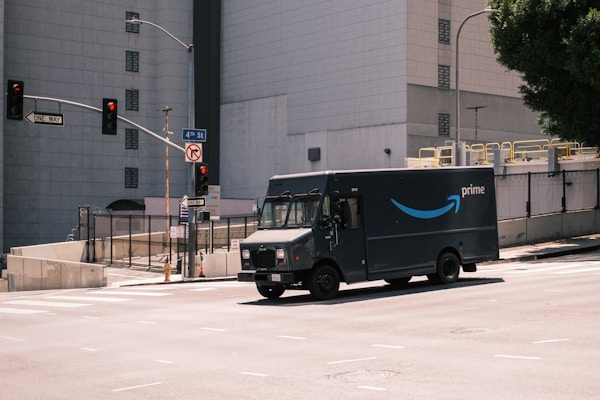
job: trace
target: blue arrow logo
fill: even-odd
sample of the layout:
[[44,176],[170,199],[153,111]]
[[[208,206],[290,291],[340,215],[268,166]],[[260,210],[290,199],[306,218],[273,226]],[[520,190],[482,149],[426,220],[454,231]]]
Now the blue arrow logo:
[[413,217],[421,219],[431,219],[439,217],[444,214],[455,208],[455,214],[458,213],[460,205],[460,196],[456,195],[450,195],[447,200],[451,202],[445,206],[438,209],[430,210],[419,210],[408,207],[398,202],[391,198],[392,203],[402,211],[407,214]]

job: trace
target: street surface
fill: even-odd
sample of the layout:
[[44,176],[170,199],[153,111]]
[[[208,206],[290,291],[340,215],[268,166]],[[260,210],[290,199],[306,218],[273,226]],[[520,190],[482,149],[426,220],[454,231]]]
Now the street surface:
[[394,289],[381,281],[343,287],[336,300],[316,302],[306,292],[287,291],[279,301],[262,299],[253,285],[234,281],[184,283],[55,291],[0,293],[0,398],[25,400],[116,399],[336,399],[600,399],[600,344],[600,253],[595,252],[536,261],[485,265],[476,273],[463,273],[458,284],[434,287],[420,277],[403,289]]

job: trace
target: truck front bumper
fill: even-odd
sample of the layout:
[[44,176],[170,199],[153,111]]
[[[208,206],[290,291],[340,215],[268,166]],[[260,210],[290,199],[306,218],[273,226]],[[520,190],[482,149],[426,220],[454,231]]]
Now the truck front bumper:
[[278,272],[266,272],[246,271],[242,271],[237,274],[238,281],[243,282],[254,282],[262,284],[291,284],[295,283],[294,273],[290,272],[276,273]]

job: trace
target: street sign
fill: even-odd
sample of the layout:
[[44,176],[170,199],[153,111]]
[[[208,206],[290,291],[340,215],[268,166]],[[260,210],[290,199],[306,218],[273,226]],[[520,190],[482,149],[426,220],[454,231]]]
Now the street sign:
[[183,130],[182,128],[182,133],[183,141],[187,141],[206,142],[206,139],[207,133],[206,129],[189,129],[184,128]]
[[33,111],[29,113],[24,117],[31,123],[34,124],[40,124],[60,126],[64,126],[64,121],[63,114],[51,113],[42,113]]
[[202,143],[186,143],[185,146],[185,161],[188,162],[202,162]]
[[188,197],[187,202],[187,206],[190,207],[204,207],[206,203],[206,201],[204,197]]

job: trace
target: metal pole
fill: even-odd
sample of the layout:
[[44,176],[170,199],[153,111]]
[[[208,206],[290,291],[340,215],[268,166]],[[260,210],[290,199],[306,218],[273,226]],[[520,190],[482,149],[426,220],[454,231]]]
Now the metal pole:
[[462,153],[460,133],[460,113],[459,98],[460,94],[459,83],[459,39],[461,31],[464,25],[469,19],[474,17],[483,13],[489,13],[496,12],[496,9],[487,8],[471,14],[464,18],[459,27],[456,35],[455,54],[455,102],[456,124],[457,165],[462,165]]
[[[168,144],[165,148],[165,204],[166,228],[166,233],[165,240],[168,241],[170,240],[170,236],[169,199],[169,147]],[[173,108],[167,106],[160,111],[165,112],[165,138],[168,142],[169,130],[169,121],[168,117],[169,111],[173,110]],[[169,254],[168,258],[169,262],[171,261],[170,246],[169,247]]]
[[486,106],[475,106],[473,107],[467,107],[467,109],[474,110],[475,112],[475,143],[478,143],[478,110],[484,108],[486,108]]

